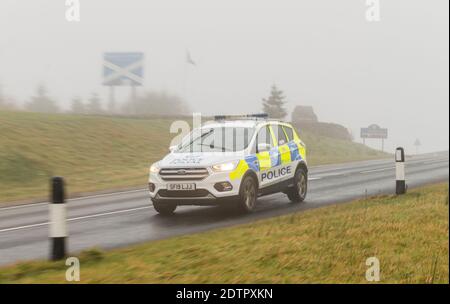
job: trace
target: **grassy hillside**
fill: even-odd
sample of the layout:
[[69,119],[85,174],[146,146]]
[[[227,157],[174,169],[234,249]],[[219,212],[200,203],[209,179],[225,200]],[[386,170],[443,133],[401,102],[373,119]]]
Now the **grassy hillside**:
[[[130,186],[145,186],[149,165],[167,153],[170,140],[175,135],[169,134],[169,127],[172,121],[167,119],[144,119],[118,118],[56,114],[47,114],[0,111],[0,202],[46,196],[48,192],[48,179],[53,175],[64,176],[68,182],[68,186],[71,193],[83,192]],[[377,158],[386,155],[358,144],[305,134],[301,134],[309,149],[308,159],[311,165]]]
[[[365,278],[367,257],[377,257],[380,263],[380,283],[449,283],[449,229],[448,184],[441,184],[414,190],[403,196],[382,196],[340,205],[326,207],[234,227],[158,241],[108,252],[90,250],[79,255],[81,266],[81,283],[367,283]],[[23,263],[0,269],[0,283],[65,283],[65,269],[64,261],[55,263],[45,262]]]

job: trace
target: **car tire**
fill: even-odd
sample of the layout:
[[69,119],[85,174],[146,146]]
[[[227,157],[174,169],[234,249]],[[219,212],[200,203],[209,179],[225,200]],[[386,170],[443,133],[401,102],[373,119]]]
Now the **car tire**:
[[240,212],[247,213],[251,212],[255,209],[258,192],[256,180],[251,176],[245,176],[241,183],[239,194],[239,198],[237,202],[237,207]]
[[286,193],[291,202],[295,203],[299,203],[304,201],[306,197],[307,193],[307,189],[308,179],[306,171],[302,168],[298,168],[295,174],[294,179],[294,183],[293,187],[289,188],[287,192]]
[[178,205],[166,203],[162,203],[155,201],[154,200],[153,205],[154,209],[160,214],[165,216],[169,216],[174,214],[174,212]]

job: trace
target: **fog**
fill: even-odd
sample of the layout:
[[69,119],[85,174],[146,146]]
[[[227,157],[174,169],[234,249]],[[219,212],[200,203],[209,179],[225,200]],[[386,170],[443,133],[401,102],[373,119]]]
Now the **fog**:
[[[209,114],[244,113],[261,112],[261,99],[268,96],[271,85],[276,84],[286,95],[289,114],[296,105],[312,105],[320,121],[340,123],[350,129],[359,143],[359,128],[375,123],[389,129],[389,137],[385,144],[387,151],[403,145],[410,152],[417,137],[422,143],[421,152],[447,150],[449,146],[448,42],[448,0],[380,0],[380,22],[370,22],[366,19],[367,5],[365,0],[342,1],[328,0],[291,1],[233,0],[212,1],[202,0],[81,0],[80,22],[67,22],[65,1],[45,0],[0,0],[0,83],[3,93],[21,104],[29,100],[39,83],[45,84],[50,94],[64,107],[68,109],[72,96],[86,97],[96,91],[104,101],[108,99],[108,88],[102,86],[102,56],[103,52],[130,51],[145,53],[144,87],[138,87],[137,94],[150,90],[165,90],[186,100],[193,111]],[[117,88],[117,100],[124,100],[131,93],[128,87]],[[188,50],[195,65],[185,62]],[[378,149],[379,141],[368,141]]]

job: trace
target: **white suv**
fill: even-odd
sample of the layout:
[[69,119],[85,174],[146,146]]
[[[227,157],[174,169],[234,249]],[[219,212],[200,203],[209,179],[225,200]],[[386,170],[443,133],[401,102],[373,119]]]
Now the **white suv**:
[[178,146],[172,148],[170,153],[150,167],[149,182],[150,195],[155,209],[162,214],[172,214],[178,205],[204,205],[233,204],[242,211],[249,212],[253,210],[258,196],[281,192],[286,193],[292,202],[301,202],[306,198],[307,188],[308,170],[306,160],[306,148],[293,127],[288,123],[270,120],[261,114],[241,116],[216,116],[216,120],[192,131]]

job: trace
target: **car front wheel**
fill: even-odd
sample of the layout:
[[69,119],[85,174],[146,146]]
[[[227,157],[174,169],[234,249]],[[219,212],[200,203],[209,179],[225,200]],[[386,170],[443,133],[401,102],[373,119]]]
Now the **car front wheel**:
[[164,215],[172,215],[177,207],[175,204],[162,203],[155,201],[153,203],[154,210],[155,209],[159,214]]
[[247,213],[252,211],[255,209],[258,191],[257,190],[257,184],[254,178],[250,176],[246,176],[243,180],[241,184],[238,202],[237,201],[238,209],[243,212]]

